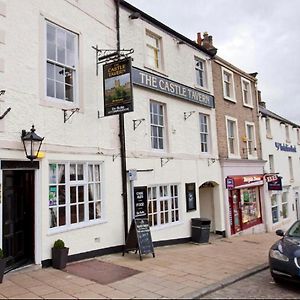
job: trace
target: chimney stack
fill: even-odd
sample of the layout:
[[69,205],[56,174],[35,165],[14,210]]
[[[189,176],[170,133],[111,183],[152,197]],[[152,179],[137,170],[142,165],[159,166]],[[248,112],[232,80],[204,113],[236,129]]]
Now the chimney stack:
[[202,42],[201,32],[198,32],[197,35],[197,44],[201,46]]
[[266,102],[262,101],[261,96],[261,91],[259,90],[257,91],[258,103],[261,107],[266,108]]

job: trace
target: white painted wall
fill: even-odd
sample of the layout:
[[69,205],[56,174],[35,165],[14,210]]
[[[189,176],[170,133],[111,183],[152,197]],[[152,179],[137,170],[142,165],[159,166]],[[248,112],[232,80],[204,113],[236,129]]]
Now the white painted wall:
[[[269,160],[269,155],[273,155],[275,172],[282,177],[282,181],[283,191],[269,191],[265,188],[266,207],[267,217],[267,227],[268,231],[273,231],[279,228],[286,229],[297,219],[296,212],[295,193],[300,191],[300,175],[299,171],[300,163],[300,142],[297,137],[297,129],[292,127],[292,125],[288,125],[290,137],[290,142],[286,142],[286,136],[285,125],[280,123],[280,121],[274,118],[270,117],[271,135],[267,135],[266,126],[266,118],[260,117],[260,129],[263,157],[267,162],[265,166],[265,172],[270,173]],[[273,224],[271,212],[271,198],[272,194],[278,194],[281,200],[282,192],[286,192],[288,197],[288,218],[284,220],[281,216],[278,222]],[[278,150],[275,146],[275,142],[285,144],[296,147],[296,152],[290,152]],[[289,155],[292,158],[293,172],[294,177],[291,181],[288,160]]]

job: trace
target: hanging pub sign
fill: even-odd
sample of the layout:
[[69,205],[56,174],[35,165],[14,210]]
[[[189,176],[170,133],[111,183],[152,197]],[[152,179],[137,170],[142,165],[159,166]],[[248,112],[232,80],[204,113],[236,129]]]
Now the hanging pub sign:
[[131,58],[127,58],[125,59],[103,65],[103,75],[104,97],[104,115],[107,116],[123,113],[129,112],[133,111],[132,83],[131,74]]
[[282,190],[282,181],[280,176],[274,175],[266,175],[265,178],[268,185],[268,190]]
[[134,187],[134,208],[135,218],[148,218],[147,207],[147,186],[141,186],[139,187]]
[[189,211],[196,210],[196,196],[195,183],[187,183],[185,184],[186,196],[186,209],[187,213]]

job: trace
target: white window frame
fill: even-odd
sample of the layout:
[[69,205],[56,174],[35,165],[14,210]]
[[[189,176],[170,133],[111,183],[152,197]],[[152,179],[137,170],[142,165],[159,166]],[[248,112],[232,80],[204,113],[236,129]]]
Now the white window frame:
[[[226,128],[226,139],[227,143],[228,157],[231,158],[240,158],[240,150],[239,141],[238,124],[238,120],[235,118],[229,116],[225,116]],[[228,131],[228,121],[234,122],[235,124],[235,135],[236,133],[235,140],[235,148],[236,152],[234,154],[230,153],[230,147]]]
[[[247,141],[246,140],[247,148],[247,155],[249,159],[256,159],[257,157],[257,148],[256,141],[255,124],[252,122],[247,122],[246,120],[245,125],[245,129]],[[252,139],[254,140],[250,140],[248,132],[248,128],[251,127],[253,131],[253,135]],[[253,145],[252,149],[250,149],[249,144],[252,143]]]
[[286,142],[289,143],[291,142],[290,138],[290,134],[289,125],[287,124],[285,124],[285,130]]
[[[201,89],[208,89],[207,76],[207,65],[206,60],[196,56],[194,57],[195,73],[195,87],[197,87]],[[197,74],[199,74],[200,79],[202,75],[202,82],[204,83],[200,84],[202,83],[197,81],[198,77]],[[201,61],[203,68],[202,68],[197,64]]]
[[[171,226],[177,224],[181,222],[181,210],[180,205],[181,207],[180,198],[180,185],[175,183],[167,184],[152,185],[148,186],[148,213],[149,225],[153,228],[163,228],[167,226]],[[162,218],[164,221],[167,214],[168,222],[162,223]],[[153,190],[156,189],[156,199],[153,195]],[[162,188],[163,194],[161,197],[160,193],[160,188]],[[177,190],[177,195],[175,195],[175,186]],[[178,220],[176,220],[176,211],[178,215]],[[167,203],[167,208],[166,210],[165,203]],[[156,224],[154,221],[156,215]],[[155,212],[154,207],[157,207]],[[174,221],[171,220],[174,216]],[[172,193],[172,187],[173,189],[173,196]]]
[[[56,106],[64,108],[70,108],[79,107],[79,54],[80,34],[77,32],[68,28],[67,26],[63,26],[55,22],[54,22],[47,18],[43,19],[44,27],[44,55],[43,59],[44,69],[44,93],[43,98],[47,100],[46,105]],[[75,50],[74,54],[75,56],[74,65],[70,66],[66,64],[59,63],[58,61],[49,59],[47,57],[47,25],[49,24],[54,27],[65,31],[76,37],[74,45],[75,45]],[[47,91],[47,64],[48,62],[52,64],[59,65],[57,66],[67,67],[74,70],[73,87],[73,101],[68,101],[64,99],[56,98],[57,97],[48,96]]]
[[297,144],[300,144],[300,129],[298,128],[296,128],[297,140]]
[[[280,214],[279,199],[278,200],[279,194],[275,193],[273,194],[272,194],[270,198],[271,204],[271,212],[272,220],[272,224],[275,224],[279,222],[280,218]],[[274,208],[277,207],[277,222],[274,222],[273,215],[273,208]],[[275,197],[276,201],[273,205],[272,201],[272,198]]]
[[272,135],[271,124],[271,119],[268,117],[266,117],[265,120],[266,136],[267,138],[272,139]]
[[[284,191],[283,191],[281,195],[281,216],[283,220],[287,219],[289,217],[289,213],[288,192]],[[286,215],[285,217],[283,212],[285,210],[283,209],[284,205],[286,208]]]
[[[231,71],[223,67],[222,68],[222,77],[223,91],[223,95],[224,99],[231,101],[235,103],[236,103],[235,87],[234,80],[234,73]],[[229,96],[227,95],[226,95],[226,82],[231,86],[230,91],[233,94]],[[225,77],[225,73],[227,73],[231,78],[231,82],[230,80],[229,84]]]
[[289,170],[290,181],[293,182],[294,180],[293,164],[292,157],[290,156],[288,156],[288,160]]
[[269,154],[268,158],[269,162],[269,167],[270,173],[275,173],[274,157],[274,156],[273,154]]
[[[241,87],[242,93],[243,105],[250,108],[253,108],[253,100],[252,93],[251,82],[248,80],[242,77],[241,78]],[[244,89],[244,83],[246,83],[247,84],[249,88],[248,90]],[[245,91],[247,92],[248,98],[248,103],[246,102],[245,95]]]
[[[200,136],[200,152],[203,154],[208,154],[212,152],[211,149],[211,130],[210,121],[210,117],[208,114],[200,113],[199,114],[199,118]],[[206,120],[206,123],[201,123],[201,119],[202,115]],[[206,128],[206,131],[202,131],[203,126],[202,126],[203,124]],[[203,146],[204,148],[206,145],[206,151],[203,150]],[[203,141],[206,140],[202,138],[205,136],[207,141]]]
[[[150,128],[150,135],[151,149],[155,151],[160,151],[165,152],[166,150],[166,105],[163,103],[154,100],[150,100],[149,104]],[[159,124],[159,118],[162,115],[154,113],[151,110],[151,104],[161,106],[163,111],[162,118],[163,124]],[[154,147],[155,145],[155,138],[156,140],[157,145],[159,145],[159,140],[162,140],[162,148],[158,147]],[[159,132],[161,128],[162,137],[160,137]],[[154,130],[159,135],[153,135]],[[155,117],[156,117],[158,122],[154,122]]]
[[[157,71],[163,71],[163,60],[162,41],[162,37],[154,33],[151,30],[147,29],[145,31],[145,67]],[[148,61],[148,52],[150,48],[152,50],[154,54],[154,58],[153,65],[149,64]],[[150,45],[147,41],[148,38],[153,38],[156,42],[156,46]],[[157,55],[157,59],[155,59],[155,55]]]
[[[48,166],[48,174],[50,174],[50,164],[65,165],[65,203],[64,205],[66,210],[65,213],[66,220],[65,225],[60,226],[50,227],[50,219],[48,223],[48,232],[53,233],[72,230],[77,228],[81,228],[89,226],[106,222],[105,205],[104,197],[103,192],[103,162],[87,161],[83,162],[81,161],[49,161]],[[83,202],[84,206],[84,220],[80,222],[71,223],[71,205],[72,207],[70,191],[71,191],[71,187],[75,187],[78,186],[83,186],[84,200]],[[70,165],[75,164],[77,169],[77,165],[83,165],[83,180],[70,180]],[[93,201],[89,201],[89,184],[94,184],[95,182],[100,185],[100,199],[96,199]],[[89,212],[89,205],[91,202],[95,203],[95,210],[96,208],[96,202],[100,202],[101,210],[101,214],[100,218],[96,218],[90,219]],[[100,174],[99,172],[100,180],[96,181],[95,180],[89,181],[89,175],[88,171],[90,165],[95,166],[99,166]],[[47,198],[48,203],[47,204],[48,210],[47,208],[48,217],[50,218],[49,213],[51,208],[56,208],[60,207],[57,193],[57,205],[49,205],[49,195]],[[48,182],[48,189],[50,189],[50,186],[59,185],[58,183],[50,183],[50,179]],[[59,217],[59,213],[57,211],[57,221]],[[77,203],[72,204],[77,206]],[[77,215],[78,218],[78,212]]]

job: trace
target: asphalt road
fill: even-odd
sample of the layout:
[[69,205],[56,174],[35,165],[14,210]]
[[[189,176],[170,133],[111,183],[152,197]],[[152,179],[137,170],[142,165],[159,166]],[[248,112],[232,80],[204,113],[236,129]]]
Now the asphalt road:
[[208,299],[229,298],[242,298],[246,299],[253,298],[259,298],[263,299],[267,298],[278,299],[300,299],[300,284],[294,283],[288,283],[277,285],[273,280],[269,272],[269,269],[267,269],[230,285],[222,289],[216,291],[212,293],[204,295],[202,298]]

